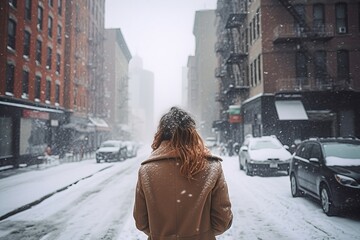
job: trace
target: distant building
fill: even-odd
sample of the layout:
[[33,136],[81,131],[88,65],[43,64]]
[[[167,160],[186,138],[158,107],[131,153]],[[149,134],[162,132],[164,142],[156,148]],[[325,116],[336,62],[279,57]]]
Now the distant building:
[[195,54],[193,57],[189,57],[188,61],[189,75],[188,92],[189,96],[188,101],[188,108],[195,117],[196,119],[200,134],[204,137],[212,137],[216,135],[212,130],[212,122],[219,117],[219,105],[215,100],[215,96],[218,90],[218,83],[214,75],[214,72],[217,65],[217,59],[214,50],[214,46],[216,41],[215,10],[203,10],[201,11],[196,11],[193,32],[195,39]]
[[128,105],[129,97],[129,72],[128,74],[129,67],[129,63],[132,57],[124,38],[120,29],[105,29],[105,51],[104,55],[105,63],[105,96],[104,94],[105,102],[105,109],[107,110],[106,121],[110,125],[112,130],[111,134],[113,139],[129,139],[131,134],[129,127],[129,109]]
[[105,0],[98,1],[65,1],[67,13],[66,16],[65,60],[64,101],[67,114],[67,122],[62,128],[62,137],[68,143],[65,147],[65,151],[71,151],[78,152],[79,148],[83,148],[87,151],[92,151],[98,147],[101,143],[109,137],[110,129],[108,125],[105,121],[106,111],[104,103],[104,84],[105,80],[104,65],[104,8]]
[[130,128],[132,133],[135,140],[147,142],[151,142],[156,129],[155,130],[154,123],[154,76],[153,72],[144,69],[142,59],[138,56],[134,56],[130,63],[130,67],[129,71],[130,75],[129,84],[129,106],[131,114],[130,113],[129,118]]
[[[220,86],[218,100],[221,104],[221,112],[228,112],[213,124],[219,132],[228,133],[227,137],[241,142],[248,133],[255,136],[276,135],[284,144],[292,144],[295,139],[303,139],[314,137],[360,136],[360,107],[360,53],[359,16],[360,5],[358,1],[345,0],[340,2],[326,1],[293,1],[285,0],[273,1],[257,0],[253,1],[239,0],[218,0],[217,5],[218,26],[217,35],[218,40],[215,46],[218,58],[218,67],[216,73]],[[233,113],[231,107],[238,107]],[[237,119],[233,123],[230,119]]]

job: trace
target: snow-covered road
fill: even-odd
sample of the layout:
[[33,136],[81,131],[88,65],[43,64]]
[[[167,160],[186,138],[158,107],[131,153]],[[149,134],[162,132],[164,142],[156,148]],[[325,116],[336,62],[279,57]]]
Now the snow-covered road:
[[[31,208],[0,221],[0,239],[39,239],[43,240],[64,239],[84,239],[145,240],[146,236],[135,229],[132,214],[132,210],[137,173],[140,162],[150,153],[150,148],[144,148],[139,152],[138,157],[121,162],[96,164],[94,160],[64,164],[44,170],[23,173],[0,179],[0,216],[12,210],[66,186],[72,185],[62,191],[58,192]],[[224,157],[223,166],[229,189],[234,219],[232,227],[217,240],[266,239],[360,239],[360,216],[356,215],[336,217],[327,217],[322,211],[317,202],[309,198],[291,198],[288,176],[251,177],[246,176],[244,172],[239,170],[237,157]],[[70,185],[80,179],[83,180]]]

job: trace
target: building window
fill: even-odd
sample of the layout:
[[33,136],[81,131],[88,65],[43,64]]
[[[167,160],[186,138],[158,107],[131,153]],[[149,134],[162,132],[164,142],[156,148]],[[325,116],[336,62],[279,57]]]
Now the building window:
[[253,41],[252,34],[252,22],[250,22],[249,27],[249,38],[250,36],[249,42],[251,46],[252,43],[252,39]]
[[15,8],[17,8],[17,0],[9,0],[8,3],[9,1],[9,5]]
[[77,105],[78,90],[77,87],[74,87],[74,94],[73,103],[76,107]]
[[344,34],[348,32],[347,27],[347,7],[346,3],[339,3],[335,5],[336,13],[336,30],[338,34]]
[[253,66],[252,62],[250,65],[250,78],[252,88],[254,85],[255,87],[254,81]]
[[22,88],[22,96],[27,98],[29,93],[29,72],[25,70],[23,70]]
[[341,50],[337,51],[337,74],[338,80],[342,81],[344,80],[347,82],[349,82],[350,78],[349,59],[349,52],[346,50]]
[[37,28],[40,30],[44,29],[43,28],[43,8],[39,6],[38,5],[37,20]]
[[46,101],[50,101],[51,91],[51,82],[52,81],[48,80],[46,82]]
[[261,59],[260,61],[261,57],[259,54],[257,62],[258,64],[258,79],[260,84],[262,80],[262,76],[260,75],[262,75],[261,66]]
[[30,55],[30,46],[31,34],[27,31],[25,31],[24,34],[24,50],[23,55],[29,57]]
[[48,5],[51,7],[53,7],[53,0],[48,0]]
[[41,89],[41,77],[37,75],[36,74],[35,81],[35,99],[40,99]]
[[8,25],[8,41],[7,43],[8,47],[9,47],[15,50],[16,44],[15,45],[16,41],[16,22],[14,20],[10,19],[9,18]]
[[257,27],[256,22],[256,18],[255,15],[252,21],[253,23],[253,29],[252,29],[254,42],[257,38],[256,32],[257,34],[256,25]]
[[316,84],[317,84],[321,86],[322,84],[326,84],[327,78],[326,58],[326,52],[322,50],[315,52],[314,61],[315,67],[314,65]]
[[302,86],[307,85],[308,85],[308,80],[307,75],[308,77],[307,62],[307,57],[305,53],[306,52],[297,52],[296,55],[296,82],[297,86],[301,88]]
[[50,16],[49,15],[48,22],[48,36],[51,37],[52,37],[53,23],[53,18]]
[[14,91],[14,78],[15,68],[14,64],[10,63],[7,64],[6,75],[6,92],[11,93],[15,92]]
[[325,30],[324,25],[325,27],[325,16],[324,5],[322,4],[315,4],[313,7],[313,31],[318,32],[324,32]]
[[41,64],[42,54],[42,41],[38,39],[37,38],[36,45],[36,60],[38,64]]
[[62,15],[62,0],[58,0],[58,14],[61,15]]
[[25,19],[30,20],[31,20],[31,0],[25,0]]
[[256,16],[256,22],[257,36],[260,36],[260,9],[257,9]]
[[52,50],[49,46],[47,49],[47,56],[46,67],[47,69],[51,69],[52,54]]
[[[305,8],[304,4],[297,4],[293,6],[298,14],[299,14],[301,23],[305,23],[307,21],[305,20],[306,16]],[[303,26],[296,21],[294,22],[295,24],[296,34],[299,35],[304,31]]]
[[249,44],[248,33],[248,29],[246,29],[245,34],[245,53],[248,53]]
[[58,103],[60,102],[60,85],[58,84],[56,84],[55,89],[55,102]]
[[62,28],[59,24],[58,26],[57,31],[57,43],[60,44],[61,44],[62,36],[61,32],[62,34]]
[[255,59],[253,63],[253,66],[254,70],[253,68],[254,80],[254,84],[257,85],[258,85],[257,70],[257,59]]
[[60,68],[61,64],[61,56],[58,52],[56,55],[56,71],[59,75],[61,68],[61,66]]

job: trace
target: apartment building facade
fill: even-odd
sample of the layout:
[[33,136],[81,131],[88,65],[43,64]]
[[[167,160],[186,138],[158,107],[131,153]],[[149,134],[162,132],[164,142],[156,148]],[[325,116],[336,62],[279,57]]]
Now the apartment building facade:
[[[250,1],[218,0],[217,12],[219,18],[218,33],[218,41],[215,49],[218,53],[219,67],[216,74],[224,89],[231,89],[231,84],[235,90],[233,95],[220,94],[219,99],[225,111],[231,105],[236,105],[240,108],[239,121],[235,126],[240,130],[236,140],[241,142],[248,133],[254,136],[275,135],[285,144],[292,144],[295,139],[303,139],[314,137],[360,136],[359,118],[360,84],[360,29],[359,15],[360,3],[356,1],[312,1],[260,0]],[[233,124],[217,124],[219,131],[224,131]],[[229,115],[216,122],[222,123],[229,119]]]
[[0,38],[0,116],[1,126],[0,165],[11,163],[18,164],[29,160],[33,155],[42,154],[47,144],[58,145],[58,127],[65,122],[65,114],[63,93],[64,85],[64,77],[65,17],[66,9],[63,1],[48,1],[26,0],[22,1],[10,0],[8,1],[0,1],[0,18],[2,24]]
[[128,48],[123,35],[120,29],[116,28],[117,29],[105,29],[105,54],[104,52],[105,60],[106,77],[105,84],[105,106],[107,110],[106,121],[110,126],[112,130],[112,139],[118,139],[127,140],[131,138],[131,134],[129,130],[129,80],[129,72],[128,74],[129,64],[132,56]]
[[[195,37],[195,55],[188,58],[188,85],[189,91],[188,104],[188,108],[195,117],[199,131],[203,138],[210,137],[215,137],[215,134],[212,130],[212,120],[218,118],[219,112],[218,103],[214,101],[214,96],[218,88],[218,83],[212,71],[208,69],[215,69],[217,62],[216,56],[213,50],[216,40],[216,24],[215,20],[216,16],[214,10],[203,10],[195,12],[195,18],[193,30],[193,33]],[[208,106],[211,101],[213,103],[211,107]]]
[[37,161],[37,157],[44,154],[44,149],[49,145],[52,149],[54,154],[63,154],[69,151],[78,151],[82,148],[95,149],[108,134],[110,128],[102,118],[105,110],[102,100],[104,76],[103,58],[104,0],[100,1],[81,0],[77,1],[49,0],[5,0],[0,2],[0,20],[3,26],[0,30],[0,61],[5,64],[0,64],[0,130],[1,134],[0,149],[0,165],[8,165],[31,164]]

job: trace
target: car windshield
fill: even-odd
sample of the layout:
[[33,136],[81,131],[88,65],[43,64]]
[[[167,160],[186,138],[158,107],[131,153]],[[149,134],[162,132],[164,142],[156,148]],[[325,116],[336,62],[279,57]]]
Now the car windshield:
[[327,166],[360,166],[360,145],[358,144],[344,143],[327,143],[323,145],[324,149],[325,157]]
[[119,143],[113,142],[108,142],[104,143],[100,146],[103,147],[118,147],[119,145]]
[[281,144],[273,140],[256,140],[258,141],[254,141],[250,146],[251,151],[252,150],[267,149],[279,149],[281,148]]

